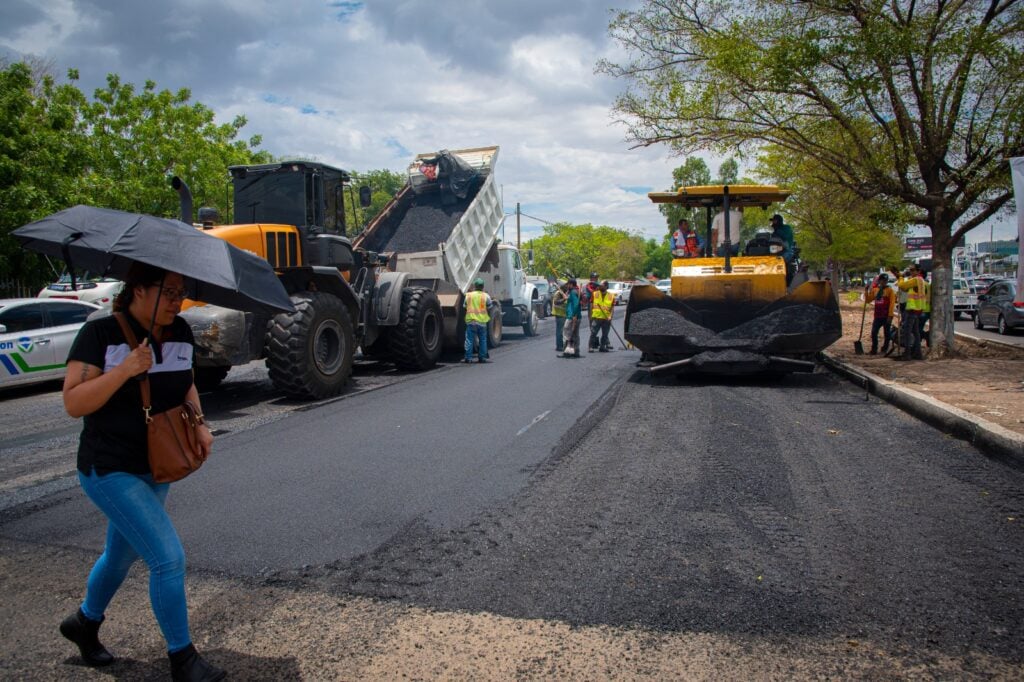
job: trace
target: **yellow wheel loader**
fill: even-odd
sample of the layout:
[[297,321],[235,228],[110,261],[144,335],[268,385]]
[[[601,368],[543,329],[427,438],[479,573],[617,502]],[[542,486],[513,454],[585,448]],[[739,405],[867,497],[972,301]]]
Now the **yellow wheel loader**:
[[[677,257],[672,260],[671,287],[668,296],[649,284],[632,287],[625,318],[625,339],[644,353],[640,365],[652,372],[673,371],[680,373],[734,374],[813,372],[818,352],[839,339],[842,333],[839,307],[829,281],[806,281],[806,276],[794,277],[796,263],[783,257],[791,251],[780,237],[760,233],[732,254],[732,244],[739,241],[739,225],[729,225],[730,211],[750,207],[766,208],[789,197],[789,191],[769,185],[686,186],[674,192],[649,193],[653,203],[674,203],[690,208],[706,208],[707,222],[703,250],[698,257]],[[712,227],[715,214],[722,212],[724,239],[721,257],[712,254]]]

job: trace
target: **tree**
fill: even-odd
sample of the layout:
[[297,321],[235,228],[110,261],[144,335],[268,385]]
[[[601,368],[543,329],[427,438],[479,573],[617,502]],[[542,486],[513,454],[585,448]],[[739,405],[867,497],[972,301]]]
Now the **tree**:
[[644,245],[645,255],[642,271],[643,275],[652,274],[660,279],[668,277],[671,271],[671,266],[672,256],[667,239],[662,239],[660,242],[654,239],[647,239]]
[[647,252],[643,238],[620,229],[604,226],[594,226],[590,224],[575,225],[567,223],[556,223],[544,227],[544,235],[533,240],[534,258],[538,272],[555,271],[559,277],[569,274],[585,278],[592,272],[598,272],[600,277],[610,279],[633,279],[644,268]]
[[89,132],[90,169],[81,180],[91,203],[109,208],[166,216],[179,216],[179,198],[169,187],[168,179],[175,174],[184,179],[191,189],[196,206],[216,207],[222,216],[228,216],[228,166],[265,163],[273,159],[268,153],[253,150],[262,143],[259,135],[246,141],[236,139],[246,124],[245,116],[237,116],[230,123],[216,124],[213,110],[200,103],[192,103],[189,89],[157,91],[154,81],[146,81],[141,92],[137,93],[134,85],[122,82],[117,74],[109,74],[106,88],[96,89],[92,100],[81,110],[82,119]]
[[351,183],[354,188],[365,186],[369,187],[371,191],[371,202],[369,207],[364,208],[359,205],[358,198],[347,198],[349,219],[352,226],[351,234],[358,234],[370,221],[376,217],[406,183],[406,175],[386,169],[377,169],[363,172],[355,171],[350,172],[352,179]]
[[820,182],[821,169],[812,158],[795,156],[780,148],[769,145],[758,158],[757,172],[760,176],[793,192],[785,205],[787,214],[793,224],[802,259],[823,266],[830,262],[839,270],[863,271],[896,264],[903,259],[902,237],[910,216],[907,207],[897,200],[878,198],[866,201],[847,188]]
[[952,350],[951,251],[963,235],[1006,206],[1012,197],[1006,159],[1024,153],[1024,52],[1020,49],[1024,32],[1020,0],[968,0],[924,4],[911,0],[832,2],[828,0],[760,0],[755,7],[711,0],[644,0],[639,10],[619,12],[609,31],[631,52],[626,64],[601,63],[600,69],[627,80],[633,87],[618,99],[616,109],[628,126],[628,136],[640,146],[666,142],[681,154],[703,149],[728,150],[772,144],[793,154],[815,158],[829,184],[844,186],[866,200],[886,195],[914,208],[914,222],[929,226],[933,240],[932,350]]
[[32,284],[40,284],[51,275],[48,268],[34,255],[23,250],[10,235],[11,231],[27,223],[82,201],[78,182],[87,164],[86,133],[77,114],[85,99],[75,86],[56,84],[44,65],[20,62],[7,65],[0,73],[0,280],[23,279]]

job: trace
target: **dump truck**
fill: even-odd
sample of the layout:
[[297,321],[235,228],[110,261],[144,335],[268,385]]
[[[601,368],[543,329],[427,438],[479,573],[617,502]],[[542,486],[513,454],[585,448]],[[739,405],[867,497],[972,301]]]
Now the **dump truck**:
[[[382,264],[377,253],[354,249],[346,232],[346,189],[352,189],[348,172],[320,163],[298,160],[267,164],[230,167],[235,224],[217,224],[218,217],[200,208],[199,228],[270,261],[297,310],[273,316],[232,310],[190,301],[183,305],[182,317],[188,321],[196,338],[195,377],[201,390],[213,389],[233,366],[264,358],[274,387],[299,399],[321,399],[338,394],[349,380],[357,347],[372,347],[387,338],[389,355],[401,368],[417,370],[431,368],[441,352],[440,304],[432,290],[417,289],[392,273],[378,273]],[[182,221],[193,224],[192,197],[186,184],[177,177],[171,182],[180,195]]]
[[[519,250],[498,238],[505,220],[494,174],[499,148],[491,147],[445,150],[417,155],[407,167],[407,183],[354,240],[355,249],[376,253],[387,264],[379,278],[394,287],[431,293],[441,305],[439,330],[444,348],[462,348],[464,341],[464,298],[477,278],[484,279],[485,290],[493,300],[487,339],[491,348],[500,344],[504,327],[520,326],[527,337],[537,334],[539,293],[527,280]],[[365,353],[376,356],[394,355],[395,330],[386,330],[376,343],[362,346]]]
[[[786,246],[778,237],[761,232],[744,245],[739,255],[731,256],[729,246],[739,240],[739,226],[729,226],[729,211],[749,207],[766,208],[789,197],[789,191],[770,185],[684,186],[677,191],[649,193],[653,203],[673,203],[689,208],[706,208],[707,217],[705,251],[697,258],[675,258],[672,262],[670,291],[666,294],[649,284],[632,287],[624,322],[626,340],[642,351],[641,366],[652,372],[731,374],[813,372],[818,352],[842,337],[841,315],[829,281],[806,281],[806,276],[787,279],[787,266],[792,273],[794,264],[783,259]],[[725,216],[725,256],[711,255],[713,216],[721,210]]]

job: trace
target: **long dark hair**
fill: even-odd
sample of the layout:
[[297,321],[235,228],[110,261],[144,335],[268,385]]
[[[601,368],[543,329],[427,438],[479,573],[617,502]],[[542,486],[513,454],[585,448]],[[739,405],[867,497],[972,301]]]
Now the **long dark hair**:
[[139,262],[134,262],[124,279],[124,285],[120,293],[115,298],[112,305],[113,312],[122,312],[127,311],[134,298],[135,287],[157,285],[161,283],[167,273],[165,269]]

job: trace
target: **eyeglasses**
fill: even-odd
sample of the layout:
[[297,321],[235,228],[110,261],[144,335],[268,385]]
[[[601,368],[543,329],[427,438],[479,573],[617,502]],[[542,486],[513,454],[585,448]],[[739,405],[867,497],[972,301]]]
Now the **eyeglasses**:
[[182,289],[171,287],[163,287],[160,293],[161,297],[172,301],[176,300],[181,301],[187,298],[188,293],[187,289],[181,288]]

